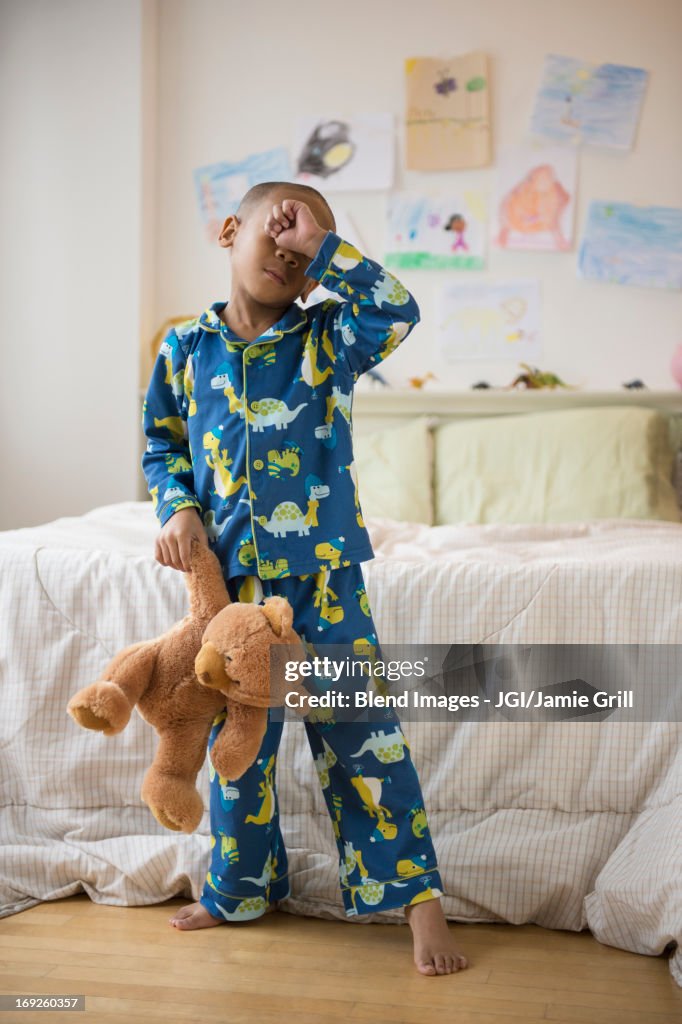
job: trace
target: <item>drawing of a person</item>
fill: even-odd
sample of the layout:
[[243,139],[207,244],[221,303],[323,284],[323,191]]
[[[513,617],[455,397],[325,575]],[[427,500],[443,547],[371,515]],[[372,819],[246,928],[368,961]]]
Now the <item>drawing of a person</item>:
[[469,247],[464,237],[467,226],[467,222],[461,214],[454,214],[449,219],[443,229],[447,231],[452,231],[455,239],[451,245],[452,251],[457,251],[459,248],[469,252]]

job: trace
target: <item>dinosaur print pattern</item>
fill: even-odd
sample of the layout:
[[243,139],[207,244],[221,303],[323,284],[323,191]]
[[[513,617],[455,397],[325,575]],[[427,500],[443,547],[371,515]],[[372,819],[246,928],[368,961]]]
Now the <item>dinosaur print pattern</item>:
[[[338,854],[338,876],[344,911],[348,917],[405,906],[441,896],[442,888],[419,782],[399,720],[391,710],[378,727],[361,718],[351,723],[335,721],[333,709],[320,708],[302,718]],[[210,865],[200,901],[219,920],[246,920],[261,916],[272,902],[286,899],[298,880],[290,878],[286,847],[280,827],[276,779],[277,756],[284,720],[270,709],[266,731],[255,762],[238,780],[238,787],[210,770],[212,848]],[[324,647],[316,642],[321,607],[339,607],[344,614],[325,632],[325,642],[352,647],[352,638],[365,634],[375,638],[371,649],[381,656],[360,566],[354,565],[339,569],[263,581],[259,592],[251,593],[249,575],[228,579],[230,599],[259,602],[273,594],[288,598],[294,611],[294,625],[309,657],[324,657]],[[225,710],[215,718],[209,740],[209,751],[227,719]],[[324,678],[307,680],[312,688],[326,686]],[[362,592],[364,609],[357,598]]]
[[269,426],[275,426],[279,431],[287,428],[289,423],[296,419],[300,412],[306,407],[307,403],[302,403],[290,410],[284,402],[275,398],[267,398],[251,402],[250,408],[252,413],[251,421],[254,432],[263,431]]
[[[353,458],[352,431],[353,388],[359,376],[385,359],[419,322],[419,308],[413,297],[394,276],[330,230],[305,272],[337,295],[304,309],[294,301],[277,322],[251,341],[239,337],[225,322],[226,301],[215,302],[200,315],[171,328],[162,341],[143,405],[142,422],[146,440],[142,466],[156,516],[162,526],[178,510],[193,506],[210,526],[209,540],[224,569],[225,578],[249,574],[265,579],[286,578],[359,563],[374,557],[361,506],[362,487]],[[253,557],[246,562],[239,543],[250,534]],[[319,555],[340,538],[343,554]]]

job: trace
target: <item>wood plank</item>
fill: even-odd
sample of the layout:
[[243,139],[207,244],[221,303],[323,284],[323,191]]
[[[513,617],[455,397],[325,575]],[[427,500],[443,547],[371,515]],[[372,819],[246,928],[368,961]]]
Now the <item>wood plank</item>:
[[[143,1020],[188,1024],[223,1019],[228,1007],[230,1023],[275,1024],[292,1015],[298,1024],[331,1024],[348,1020],[392,1024],[530,1024],[552,1020],[574,1024],[674,1024],[682,1018],[682,992],[671,980],[666,956],[646,957],[599,944],[589,932],[552,931],[532,925],[450,923],[451,935],[470,959],[470,968],[442,977],[423,977],[413,968],[410,927],[323,920],[279,912],[252,922],[182,933],[167,925],[172,912],[189,901],[180,898],[147,907],[113,907],[92,903],[85,893],[31,909],[0,921],[0,991],[40,994],[85,994],[90,1013],[105,1024]],[[60,1013],[60,1021],[83,1023],[83,1014]],[[39,1015],[22,1011],[22,1022]]]

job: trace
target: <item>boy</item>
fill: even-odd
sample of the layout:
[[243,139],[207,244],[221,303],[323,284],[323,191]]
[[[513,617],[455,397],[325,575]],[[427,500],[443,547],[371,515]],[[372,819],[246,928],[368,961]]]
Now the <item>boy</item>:
[[[379,650],[359,562],[374,557],[358,500],[351,431],[352,390],[358,375],[386,357],[419,321],[418,305],[398,280],[337,235],[332,210],[316,189],[286,182],[266,182],[249,189],[235,215],[226,218],[218,240],[231,253],[232,283],[230,302],[217,302],[201,316],[171,330],[162,344],[142,413],[148,448],[141,460],[161,529],[154,554],[163,565],[188,571],[191,538],[210,543],[221,561],[231,600],[260,602],[274,593],[288,598],[294,610],[294,627],[311,650],[314,641]],[[304,721],[339,850],[341,889],[347,916],[403,906],[414,937],[414,964],[425,975],[449,974],[468,964],[452,942],[439,900],[442,886],[428,829],[419,782],[396,715],[380,723],[396,744],[381,761],[369,743],[371,723],[345,723],[321,718]],[[211,772],[212,860],[200,902],[181,909],[169,922],[179,929],[194,929],[261,916],[289,894],[286,852],[278,823],[275,764],[283,723],[270,720],[257,761],[234,785]],[[304,310],[295,300],[305,300],[320,281],[348,301],[329,300]],[[224,713],[215,719],[208,749],[224,723]]]

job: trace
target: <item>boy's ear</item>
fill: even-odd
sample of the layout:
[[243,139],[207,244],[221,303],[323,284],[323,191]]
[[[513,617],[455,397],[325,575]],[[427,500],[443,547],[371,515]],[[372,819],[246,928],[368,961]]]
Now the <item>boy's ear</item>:
[[236,215],[229,215],[224,222],[218,237],[218,242],[221,247],[226,248],[232,245],[236,232],[240,223]]
[[310,280],[305,286],[299,297],[304,303],[312,292],[318,285],[320,281],[314,280]]

